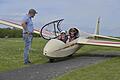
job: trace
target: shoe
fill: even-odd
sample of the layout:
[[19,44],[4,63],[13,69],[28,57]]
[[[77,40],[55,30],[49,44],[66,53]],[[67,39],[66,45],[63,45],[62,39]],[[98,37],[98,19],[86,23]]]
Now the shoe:
[[25,62],[23,63],[25,64],[31,64],[31,62],[29,61]]
[[29,60],[28,63],[31,63]]

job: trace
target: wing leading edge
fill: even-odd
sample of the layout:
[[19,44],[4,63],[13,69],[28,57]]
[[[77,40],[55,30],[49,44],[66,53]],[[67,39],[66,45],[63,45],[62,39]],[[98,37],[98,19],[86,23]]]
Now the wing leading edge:
[[116,47],[120,48],[120,42],[106,41],[100,40],[86,39],[79,38],[79,41],[78,39],[77,44],[91,45],[104,46],[112,47]]
[[[23,27],[19,24],[8,21],[4,20],[0,20],[0,24],[5,25],[12,27],[18,28],[19,29],[23,29]],[[40,31],[36,29],[35,28],[33,32],[37,34],[40,34]]]

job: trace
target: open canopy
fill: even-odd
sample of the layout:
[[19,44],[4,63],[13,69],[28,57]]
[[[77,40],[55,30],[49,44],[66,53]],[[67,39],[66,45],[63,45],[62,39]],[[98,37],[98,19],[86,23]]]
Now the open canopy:
[[56,38],[62,30],[61,29],[61,22],[65,19],[59,19],[61,20],[56,20],[48,23],[46,24],[42,27],[40,32],[41,36],[42,38],[43,36],[43,38],[48,40]]

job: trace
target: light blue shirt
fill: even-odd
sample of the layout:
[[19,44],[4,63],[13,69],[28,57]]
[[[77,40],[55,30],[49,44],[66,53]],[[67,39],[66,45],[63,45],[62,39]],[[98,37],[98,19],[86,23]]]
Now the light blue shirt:
[[26,22],[26,29],[23,29],[23,33],[28,32],[33,33],[34,27],[33,28],[33,23],[31,17],[28,15],[26,15],[24,16],[22,21],[25,22]]

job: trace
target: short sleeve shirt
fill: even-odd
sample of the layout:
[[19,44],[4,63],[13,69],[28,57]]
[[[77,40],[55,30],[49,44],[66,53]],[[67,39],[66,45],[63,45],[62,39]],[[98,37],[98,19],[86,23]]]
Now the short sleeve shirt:
[[26,22],[26,29],[23,29],[23,33],[28,32],[33,33],[33,29],[34,29],[32,20],[30,16],[28,15],[26,15],[24,16],[22,21],[25,22]]

